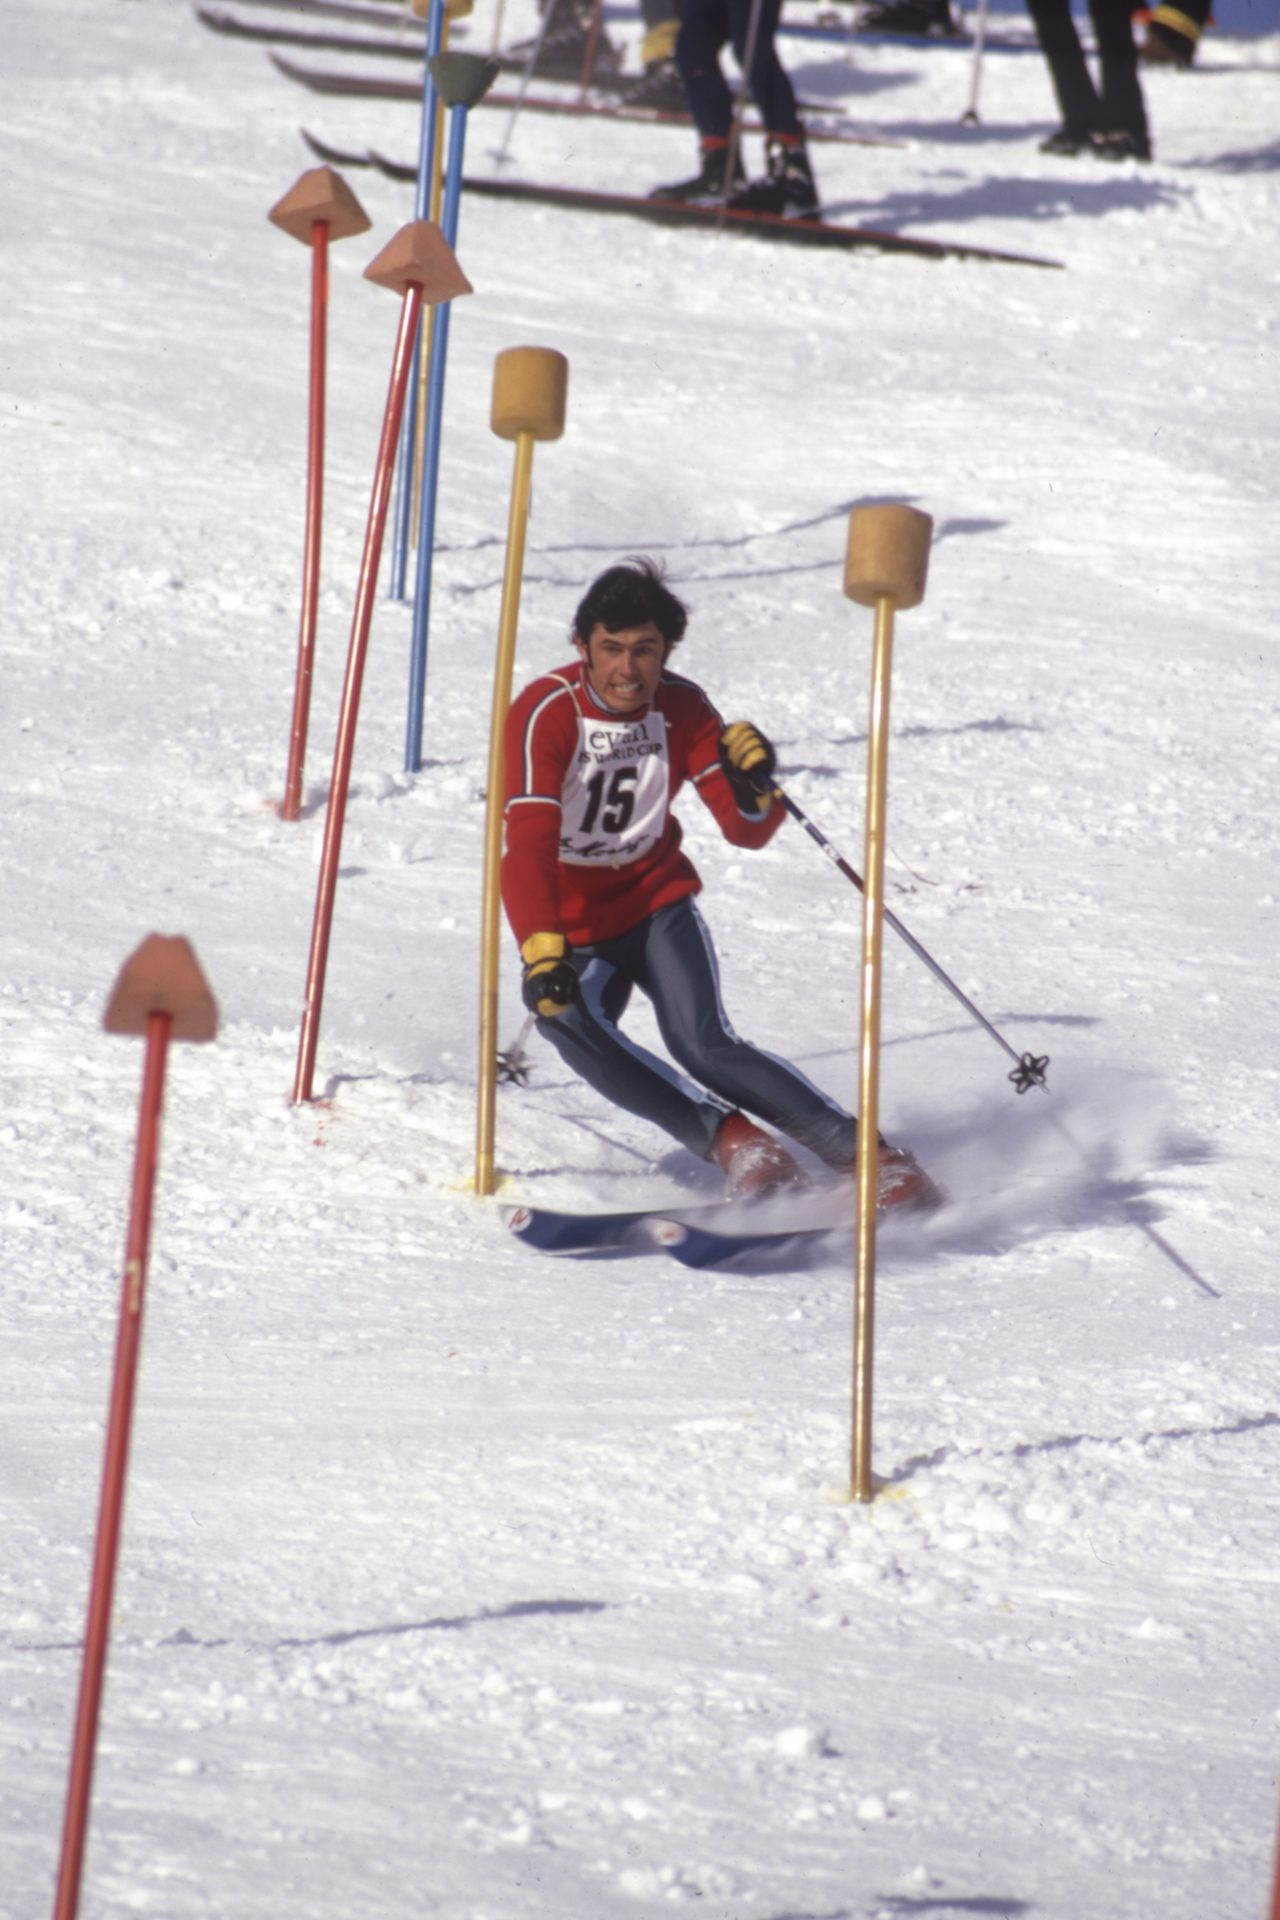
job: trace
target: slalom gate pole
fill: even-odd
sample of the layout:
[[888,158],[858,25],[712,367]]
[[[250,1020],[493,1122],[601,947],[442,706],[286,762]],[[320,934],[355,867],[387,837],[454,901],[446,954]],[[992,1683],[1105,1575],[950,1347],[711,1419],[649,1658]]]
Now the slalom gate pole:
[[[435,527],[445,379],[451,305],[446,302],[433,312],[426,397],[421,506],[413,604],[404,770],[417,773],[421,767]],[[499,71],[495,63],[475,55],[447,53],[436,56],[431,64],[440,98],[450,107],[449,142],[445,173],[442,229],[450,247],[456,247],[462,180],[464,144],[468,113],[492,84]]]
[[[909,948],[997,1043],[1015,1063],[1015,1070],[1008,1077],[1020,1095],[1036,1085],[1044,1087],[1049,1058],[1026,1052],[1020,1055],[1014,1049],[886,905],[882,917]],[[788,794],[774,783],[769,783],[771,789],[786,809],[811,837],[830,861],[861,894],[865,891],[862,878]]]
[[144,1036],[146,1043],[123,1281],[87,1621],[53,1920],[74,1920],[78,1906],[88,1828],[97,1735],[104,1684],[139,1359],[168,1047],[173,1038],[202,1044],[216,1037],[218,1011],[193,951],[185,938],[152,935],[134,952],[116,980],[103,1020],[107,1032]]
[[328,252],[330,241],[366,231],[372,224],[343,178],[327,166],[306,171],[267,216],[274,224],[311,248],[312,262],[307,485],[302,597],[297,668],[284,796],[279,812],[285,821],[297,821],[300,811],[317,626],[323,499],[328,283]]
[[[412,516],[416,404],[424,355],[424,344],[420,322],[413,341],[408,374],[408,405],[404,407],[395,470],[395,494],[389,598],[400,602],[405,599]],[[431,61],[441,49],[444,17],[444,0],[430,0],[427,18],[419,140],[418,173],[415,194],[415,219],[420,222],[431,220],[439,119]]]
[[989,0],[978,0],[978,15],[975,37],[969,104],[961,119],[961,124],[977,126],[980,122],[978,106],[983,60],[988,21]]
[[851,1477],[853,1499],[868,1503],[873,1497],[871,1458],[877,1186],[881,965],[891,663],[895,609],[916,607],[924,598],[932,525],[930,516],[905,505],[856,507],[851,513],[843,590],[856,603],[875,608],[867,780],[865,880],[863,895],[860,1060],[856,1171],[856,1283]]
[[592,12],[585,40],[580,76],[578,105],[586,105],[592,72],[594,68],[602,20],[604,0],[593,0]]
[[1269,1920],[1280,1920],[1280,1829],[1278,1829],[1277,1836],[1276,1855],[1272,1899]]
[[359,705],[389,499],[397,438],[403,414],[412,346],[424,302],[438,303],[472,290],[443,234],[428,222],[414,221],[402,229],[365,270],[365,278],[402,294],[402,309],[377,457],[342,698],[324,836],[293,1097],[295,1105],[311,1099],[328,952]]
[[494,1141],[496,1109],[500,886],[505,779],[503,734],[511,696],[534,442],[557,440],[564,432],[568,375],[568,360],[554,349],[515,346],[499,354],[495,360],[490,427],[498,437],[515,441],[515,464],[510,506],[492,703],[487,785],[481,925],[481,975],[475,1185],[477,1195],[491,1195],[495,1187]]
[[[432,56],[432,76],[436,81],[436,121],[433,139],[433,161],[430,194],[426,217],[441,225],[447,166],[444,156],[445,103],[440,93],[435,63],[447,55],[452,21],[473,11],[474,0],[445,0],[439,52]],[[419,541],[424,450],[427,427],[428,384],[414,372],[413,378],[415,389],[413,469],[409,544],[416,548]],[[422,361],[430,367],[436,315],[435,308],[427,313],[421,352]],[[414,10],[425,17],[432,0],[413,0]],[[456,244],[451,234],[449,243]]]

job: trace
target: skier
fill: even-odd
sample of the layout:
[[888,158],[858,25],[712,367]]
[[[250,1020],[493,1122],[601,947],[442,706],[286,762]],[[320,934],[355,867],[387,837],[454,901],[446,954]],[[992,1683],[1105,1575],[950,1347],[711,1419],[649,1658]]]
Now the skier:
[[1028,7],[1048,68],[1064,124],[1040,143],[1040,151],[1069,157],[1084,153],[1108,161],[1152,159],[1152,149],[1128,0],[1088,0],[1095,35],[1100,76],[1096,85],[1090,73],[1072,15],[1070,0],[1028,0]]
[[[682,0],[675,56],[700,141],[701,167],[693,177],[654,189],[649,198],[701,205],[726,204],[736,210],[800,217],[818,217],[820,207],[793,88],[777,54],[774,42],[782,0]],[[733,100],[720,64],[720,51],[730,42],[766,128],[766,177],[748,184],[735,137]]]
[[950,0],[871,0],[871,4],[861,7],[857,13],[856,26],[859,31],[885,33],[917,38],[955,38],[962,32],[951,11]]
[[[742,720],[726,727],[703,690],[670,670],[669,657],[684,634],[688,612],[650,560],[633,559],[609,568],[591,584],[574,617],[575,662],[538,678],[513,701],[506,724],[506,846],[501,873],[503,903],[523,959],[523,997],[543,1034],[568,1065],[615,1104],[653,1123],[724,1172],[730,1196],[745,1196],[804,1181],[793,1155],[742,1111],[745,1107],[784,1132],[839,1174],[854,1170],[857,1122],[794,1067],[737,1037],[721,1005],[715,951],[694,899],[702,884],[685,852],[670,802],[688,778],[732,845],[759,849],[771,840],[786,816],[769,783],[775,767],[774,749],[755,726]],[[881,1208],[931,1201],[936,1192],[912,1155],[880,1142],[877,1192]],[[652,1002],[664,1043],[682,1074],[624,1036],[618,1024],[637,985]]]
[[1200,39],[1209,21],[1211,0],[1182,0],[1180,5],[1158,4],[1148,18],[1146,36],[1139,50],[1139,61],[1150,66],[1171,66],[1185,70],[1192,65]]

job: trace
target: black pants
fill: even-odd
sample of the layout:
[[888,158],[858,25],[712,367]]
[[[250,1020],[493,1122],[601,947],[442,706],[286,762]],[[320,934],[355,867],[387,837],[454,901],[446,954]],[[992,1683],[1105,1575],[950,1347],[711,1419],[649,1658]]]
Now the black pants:
[[1100,71],[1100,87],[1094,86],[1072,18],[1070,0],[1026,0],[1049,68],[1065,128],[1077,133],[1127,132],[1141,144],[1148,141],[1148,126],[1139,76],[1129,0],[1089,0],[1089,9],[1096,36]]
[[[727,139],[732,127],[734,102],[720,65],[720,51],[730,42],[740,67],[745,67],[753,0],[680,0],[681,23],[675,58],[701,138]],[[759,16],[747,83],[768,133],[796,134],[801,131],[794,91],[777,55],[773,41],[781,10],[781,0],[759,0]]]
[[[706,1158],[728,1107],[744,1108],[795,1139],[834,1169],[851,1168],[856,1150],[856,1121],[790,1064],[741,1040],[730,1026],[721,1003],[716,959],[707,928],[691,899],[664,908],[621,937],[571,952],[579,979],[579,999],[562,1014],[538,1021],[538,1030],[572,1069],[614,1104],[659,1126],[692,1152]],[[697,1085],[621,1034],[618,1024],[636,986],[652,1001],[663,1042],[678,1065]]]

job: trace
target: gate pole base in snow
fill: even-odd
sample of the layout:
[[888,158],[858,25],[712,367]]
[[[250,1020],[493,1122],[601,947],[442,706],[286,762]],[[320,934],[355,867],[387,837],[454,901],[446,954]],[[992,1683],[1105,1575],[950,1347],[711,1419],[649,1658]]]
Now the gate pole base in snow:
[[53,1920],[74,1920],[79,1899],[123,1509],[148,1262],[151,1219],[168,1048],[171,1038],[203,1044],[217,1035],[217,1008],[192,949],[184,938],[152,935],[136,950],[118,976],[103,1019],[107,1032],[145,1036],[146,1046],[122,1292],[84,1652]]
[[302,601],[294,701],[284,798],[279,812],[285,821],[297,821],[300,811],[317,623],[321,540],[322,536],[329,242],[366,231],[372,224],[345,181],[327,165],[306,171],[267,216],[284,231],[312,249],[312,273],[308,455]]
[[405,226],[365,269],[365,277],[402,294],[403,303],[375,472],[352,629],[328,803],[293,1098],[295,1105],[311,1099],[327,958],[361,690],[399,430],[403,415],[409,367],[422,305],[451,299],[472,290],[442,232],[426,221],[414,221]]
[[497,1067],[498,957],[504,778],[503,732],[510,701],[525,547],[534,442],[560,439],[564,431],[569,361],[553,348],[517,347],[500,352],[495,361],[491,411],[491,431],[516,445],[492,703],[487,785],[482,904],[482,938],[475,1188],[478,1195],[493,1194],[495,1183],[494,1150]]
[[874,1289],[878,1159],[879,1055],[890,682],[895,609],[916,607],[924,597],[932,524],[930,516],[904,505],[856,507],[850,517],[843,589],[849,598],[876,611],[869,729],[862,946],[860,1059],[856,1179],[856,1288],[851,1479],[853,1499],[864,1502],[872,1500],[871,1443],[874,1327]]

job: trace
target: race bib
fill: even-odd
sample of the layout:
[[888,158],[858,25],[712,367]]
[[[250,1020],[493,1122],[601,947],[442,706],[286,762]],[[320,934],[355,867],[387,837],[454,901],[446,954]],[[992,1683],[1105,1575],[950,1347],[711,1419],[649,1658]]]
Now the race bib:
[[579,718],[579,748],[562,787],[560,860],[573,865],[627,865],[639,859],[653,847],[663,832],[667,811],[669,775],[666,727],[660,714],[650,711],[637,720]]

